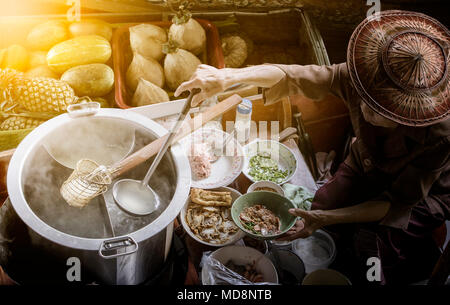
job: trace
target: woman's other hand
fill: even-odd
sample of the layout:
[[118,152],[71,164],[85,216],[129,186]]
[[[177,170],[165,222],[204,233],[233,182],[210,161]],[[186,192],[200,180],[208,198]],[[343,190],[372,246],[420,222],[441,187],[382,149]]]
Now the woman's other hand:
[[301,220],[297,220],[296,224],[287,232],[281,237],[277,240],[284,241],[289,241],[294,240],[300,238],[305,238],[313,234],[317,230],[321,228],[325,225],[325,221],[319,210],[306,211],[301,209],[290,209],[289,211],[292,215],[297,216],[302,218]]
[[237,69],[229,68],[218,69],[207,65],[201,64],[197,69],[190,80],[181,84],[174,93],[175,97],[186,91],[192,91],[192,89],[197,88],[201,90],[200,93],[193,97],[191,104],[195,107],[204,100],[217,94],[236,84],[241,84],[252,85],[264,88],[270,88],[285,77],[285,73],[278,67],[270,65],[260,65]]

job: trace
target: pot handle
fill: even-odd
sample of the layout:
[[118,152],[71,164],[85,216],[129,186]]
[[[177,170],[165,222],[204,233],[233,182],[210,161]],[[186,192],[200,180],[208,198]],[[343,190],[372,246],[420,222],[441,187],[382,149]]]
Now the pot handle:
[[[138,250],[138,245],[133,238],[132,238],[128,236],[124,236],[126,237],[121,237],[112,239],[104,240],[101,244],[99,250],[99,254],[102,258],[107,259],[116,258],[116,257],[128,255],[134,253]],[[126,251],[122,253],[118,253],[110,255],[105,254],[104,252],[107,251],[117,250],[121,249],[125,249],[130,246],[134,246],[130,251]]]
[[77,104],[72,104],[67,107],[67,110],[69,117],[74,118],[89,116],[95,115],[100,109],[100,103],[96,102],[85,102]]

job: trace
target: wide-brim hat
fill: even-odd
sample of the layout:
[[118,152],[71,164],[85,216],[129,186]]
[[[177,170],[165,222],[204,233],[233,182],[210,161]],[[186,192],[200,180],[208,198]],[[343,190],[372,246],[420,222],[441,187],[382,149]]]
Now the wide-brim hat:
[[404,11],[383,11],[365,19],[354,31],[350,40],[347,53],[347,64],[350,77],[356,90],[366,104],[377,113],[391,120],[404,125],[415,126],[425,126],[433,124],[448,118],[450,113],[450,53],[450,33],[448,29],[435,19],[420,13]]

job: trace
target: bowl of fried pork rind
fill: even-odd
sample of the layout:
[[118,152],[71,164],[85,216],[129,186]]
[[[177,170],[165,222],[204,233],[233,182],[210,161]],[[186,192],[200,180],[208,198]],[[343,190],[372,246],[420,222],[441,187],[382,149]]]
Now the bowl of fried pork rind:
[[222,187],[214,189],[206,190],[195,188],[191,188],[191,192],[188,198],[185,206],[180,213],[180,217],[183,228],[195,241],[210,246],[217,247],[221,247],[226,245],[233,244],[245,235],[234,222],[231,215],[231,207],[234,201],[241,196],[241,193],[229,187]]

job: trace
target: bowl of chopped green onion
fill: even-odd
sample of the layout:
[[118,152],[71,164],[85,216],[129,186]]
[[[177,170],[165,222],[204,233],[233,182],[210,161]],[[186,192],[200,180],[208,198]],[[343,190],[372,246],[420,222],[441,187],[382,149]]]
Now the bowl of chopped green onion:
[[270,181],[280,185],[285,183],[291,179],[297,168],[297,161],[293,152],[286,146],[276,141],[268,140],[255,140],[244,147],[245,158],[243,172],[245,176],[253,182],[264,181]]

